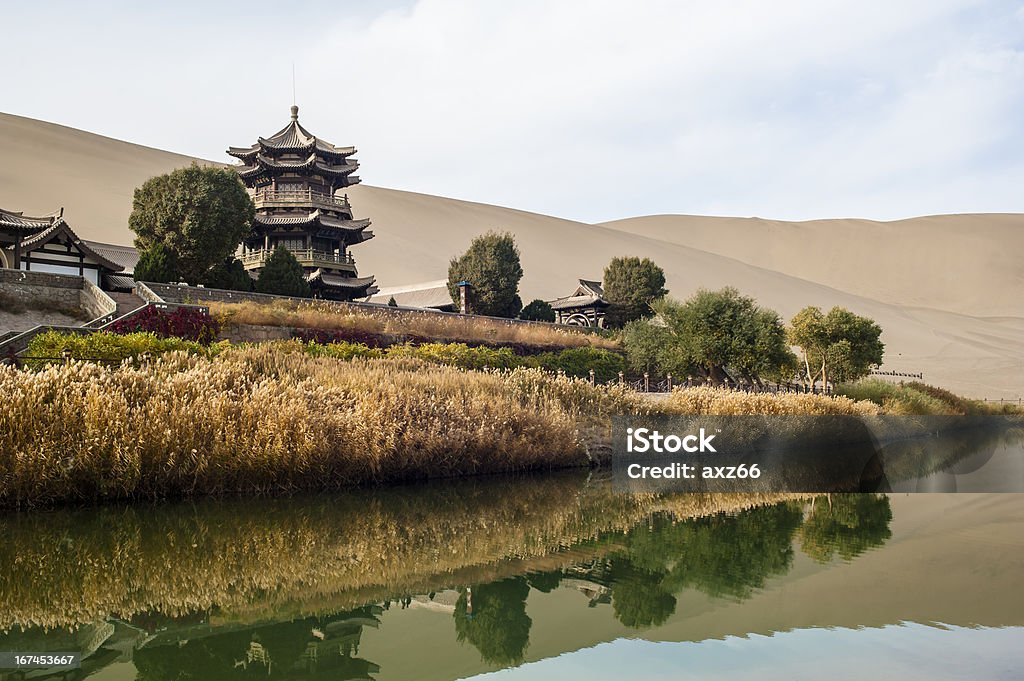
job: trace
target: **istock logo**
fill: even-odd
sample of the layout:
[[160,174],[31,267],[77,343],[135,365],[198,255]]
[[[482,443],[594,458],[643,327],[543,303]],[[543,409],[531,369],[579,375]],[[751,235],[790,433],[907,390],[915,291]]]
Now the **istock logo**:
[[704,428],[700,428],[699,434],[692,434],[681,437],[673,434],[664,436],[657,430],[651,430],[647,428],[628,428],[626,432],[627,436],[627,452],[634,453],[644,453],[648,452],[663,453],[676,453],[681,450],[689,453],[702,452],[717,452],[711,442],[715,438],[715,434],[707,435]]

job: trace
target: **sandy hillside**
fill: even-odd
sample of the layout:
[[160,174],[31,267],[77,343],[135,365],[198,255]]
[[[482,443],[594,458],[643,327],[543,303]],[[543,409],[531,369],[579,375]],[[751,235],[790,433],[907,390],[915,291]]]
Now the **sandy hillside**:
[[[348,190],[358,216],[371,217],[376,238],[354,250],[361,273],[374,274],[382,287],[444,278],[450,257],[464,249],[472,237],[492,228],[513,231],[519,244],[526,274],[522,286],[522,299],[551,298],[571,292],[578,277],[598,278],[611,256],[631,254],[651,257],[665,268],[671,293],[683,298],[700,287],[716,288],[731,284],[788,317],[805,305],[843,305],[882,324],[887,350],[885,369],[924,372],[926,380],[980,397],[1017,397],[1024,394],[1024,304],[1016,302],[1024,283],[1011,258],[1024,247],[1024,216],[942,216],[887,224],[856,220],[786,223],[724,218],[640,218],[603,225],[591,225],[493,206],[362,185]],[[126,225],[133,189],[148,177],[190,163],[193,159],[46,123],[0,114],[0,207],[40,214],[65,205],[67,219],[83,238],[129,244],[132,236]],[[372,160],[362,156],[365,177],[372,177]]]
[[932,216],[888,222],[853,219],[840,219],[788,222],[762,219],[668,215],[648,216],[603,223],[608,227],[719,254],[868,297],[901,304],[930,307],[980,315],[1024,315],[1020,294],[1024,289],[1024,263],[1019,256],[1024,249],[1024,214],[966,214]]

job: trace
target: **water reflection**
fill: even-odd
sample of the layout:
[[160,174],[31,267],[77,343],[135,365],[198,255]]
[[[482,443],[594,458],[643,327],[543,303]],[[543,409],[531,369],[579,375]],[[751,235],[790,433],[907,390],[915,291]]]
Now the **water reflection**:
[[[473,652],[484,669],[520,664],[532,649],[535,627],[543,623],[531,604],[542,597],[558,601],[563,592],[583,593],[586,600],[558,614],[580,624],[607,611],[621,625],[636,633],[688,614],[680,605],[688,594],[700,594],[720,602],[742,603],[791,570],[800,550],[818,562],[848,561],[888,540],[893,514],[888,496],[871,494],[812,498],[789,495],[627,496],[611,494],[609,480],[572,474],[519,480],[495,479],[305,499],[222,501],[65,511],[5,516],[0,529],[9,540],[0,554],[0,602],[5,604],[0,650],[80,650],[88,655],[82,669],[62,678],[81,678],[130,661],[140,679],[233,678],[330,679],[380,678],[411,646],[410,632],[388,629],[398,611],[431,612],[431,628],[447,617],[448,641]],[[452,677],[428,654],[422,676]],[[372,629],[378,656],[359,652]],[[0,671],[0,679],[19,678]]]

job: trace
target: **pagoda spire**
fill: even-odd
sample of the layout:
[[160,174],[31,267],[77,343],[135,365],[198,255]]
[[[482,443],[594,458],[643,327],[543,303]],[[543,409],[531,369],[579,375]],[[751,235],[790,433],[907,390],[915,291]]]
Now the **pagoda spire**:
[[299,107],[294,104],[290,107],[291,117],[291,121],[296,122],[298,121],[298,115]]

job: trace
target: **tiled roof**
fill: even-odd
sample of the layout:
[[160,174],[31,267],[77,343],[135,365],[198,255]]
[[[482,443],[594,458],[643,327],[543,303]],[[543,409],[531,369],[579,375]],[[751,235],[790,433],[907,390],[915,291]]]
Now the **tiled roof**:
[[404,286],[382,288],[375,294],[366,298],[364,302],[387,304],[392,297],[399,306],[408,307],[438,309],[447,308],[454,308],[455,304],[448,290],[447,280],[437,280]]
[[122,274],[129,275],[133,274],[139,258],[139,253],[133,246],[115,245],[98,242],[83,240],[92,250],[123,267]]

